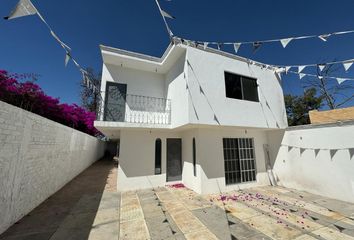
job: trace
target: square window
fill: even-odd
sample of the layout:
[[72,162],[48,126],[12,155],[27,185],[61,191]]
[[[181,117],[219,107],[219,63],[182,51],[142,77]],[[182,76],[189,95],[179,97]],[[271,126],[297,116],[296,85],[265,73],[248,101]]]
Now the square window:
[[257,79],[246,77],[231,73],[227,72],[224,73],[225,77],[225,83],[226,97],[229,98],[259,102],[258,92],[258,88]]

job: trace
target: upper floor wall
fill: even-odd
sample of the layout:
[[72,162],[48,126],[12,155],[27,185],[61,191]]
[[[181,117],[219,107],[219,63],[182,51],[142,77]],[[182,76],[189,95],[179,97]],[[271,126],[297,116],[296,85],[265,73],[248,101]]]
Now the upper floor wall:
[[126,84],[127,86],[126,94],[135,95],[146,96],[158,98],[166,98],[165,83],[165,78],[164,74],[157,73],[144,71],[135,69],[127,68],[120,66],[109,64],[103,64],[102,75],[101,91],[105,98],[106,86],[106,82],[111,82],[123,84]]
[[[267,69],[257,65],[249,64],[243,59],[238,60],[223,54],[206,51],[192,47],[188,47],[187,55],[188,67],[188,84],[191,97],[190,100],[189,122],[193,124],[201,124],[231,126],[266,128],[283,128],[287,127],[287,123],[283,93],[280,80],[273,70]],[[233,98],[226,97],[225,72],[247,77],[256,80],[258,87],[256,87],[258,101],[241,100]]]
[[[126,90],[125,94],[134,96],[132,101],[129,97],[123,99],[125,107],[119,106],[125,114],[137,114],[142,124],[136,125],[119,124],[120,127],[166,128],[172,129],[185,126],[189,124],[194,124],[266,128],[285,128],[287,124],[283,94],[280,82],[273,70],[262,68],[258,66],[248,64],[246,60],[233,55],[229,56],[218,51],[209,49],[204,50],[179,44],[180,45],[171,45],[162,58],[160,59],[138,54],[132,57],[133,53],[128,54],[121,50],[117,53],[109,51],[106,54],[103,50],[104,59],[101,90],[104,100],[107,100],[106,91],[108,83],[116,83],[126,85]],[[252,101],[242,100],[226,97],[225,72],[232,73],[256,79],[257,83],[257,97],[259,101]],[[164,109],[168,115],[168,120],[154,122],[156,118],[160,119]],[[135,102],[141,103],[139,96],[147,97],[144,104],[138,107],[134,106]],[[155,109],[150,107],[157,102],[166,104]],[[133,122],[131,118],[125,117],[122,122]],[[104,120],[102,116],[100,120]]]
[[[105,53],[103,51],[104,61],[102,72],[101,93],[103,99],[102,108],[99,120],[96,124],[100,129],[100,125],[105,125],[105,127],[129,127],[162,128],[173,128],[188,124],[188,96],[186,95],[184,74],[186,50],[182,47],[175,50],[176,46],[172,46],[167,50],[168,59],[162,60],[151,58],[145,59],[133,60],[126,56],[122,56],[113,52]],[[120,112],[124,112],[124,116],[119,116],[119,114],[113,113],[116,122],[108,124],[101,121],[112,121],[112,118],[106,118],[108,108],[115,108]],[[121,87],[117,87],[118,91],[111,91],[109,98],[108,89],[111,85],[124,85]],[[109,101],[117,102],[110,105]],[[123,102],[124,106],[119,102]]]

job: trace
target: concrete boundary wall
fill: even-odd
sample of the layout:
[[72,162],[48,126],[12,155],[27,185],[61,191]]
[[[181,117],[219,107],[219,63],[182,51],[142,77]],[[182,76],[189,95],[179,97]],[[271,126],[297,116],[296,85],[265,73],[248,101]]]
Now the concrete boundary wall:
[[103,156],[105,148],[105,143],[91,136],[42,117],[24,110],[0,101],[0,234],[13,224],[20,219],[61,188],[67,183],[97,160]]
[[273,170],[277,177],[280,185],[287,187],[301,190],[335,199],[341,200],[354,203],[354,122],[348,122],[319,125],[309,125],[289,128],[285,131],[270,132],[268,136],[271,146],[271,159],[273,159]]

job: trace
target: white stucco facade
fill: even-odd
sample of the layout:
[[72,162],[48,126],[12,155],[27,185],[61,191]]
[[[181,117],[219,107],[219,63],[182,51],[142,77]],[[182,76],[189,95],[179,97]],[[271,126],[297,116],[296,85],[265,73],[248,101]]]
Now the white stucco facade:
[[[249,186],[269,184],[266,167],[263,145],[268,144],[267,132],[276,129],[285,129],[287,125],[281,81],[273,69],[264,68],[259,62],[254,65],[249,64],[247,60],[240,57],[214,50],[176,43],[171,45],[161,58],[157,58],[102,46],[103,64],[103,70],[101,90],[104,100],[108,101],[106,97],[107,83],[126,84],[125,117],[123,121],[106,121],[103,115],[94,125],[112,139],[120,139],[120,154],[119,159],[118,190],[126,190],[148,188],[155,186],[163,186],[167,184],[168,167],[168,150],[167,143],[168,139],[181,139],[181,153],[182,171],[180,181],[198,193],[208,193],[231,190]],[[248,183],[226,185],[225,180],[223,145],[223,138],[252,138],[254,142],[254,147],[257,175],[256,180]],[[257,79],[259,102],[234,99],[226,97],[224,72],[229,72]],[[127,99],[129,95],[147,96],[147,103],[138,103],[149,108],[150,112],[140,109],[138,122],[131,122],[132,106]],[[154,102],[154,98],[165,99],[171,106],[162,114],[168,114],[168,122],[158,123],[150,121],[151,117],[159,118],[164,109],[159,108],[155,113],[150,106]],[[161,174],[155,175],[155,139],[161,139],[162,143]],[[196,163],[196,177],[194,173],[193,152],[193,138],[195,139]],[[108,103],[103,102],[103,112]]]
[[272,147],[271,152],[271,156],[274,172],[279,184],[286,187],[307,191],[316,194],[332,198],[354,203],[354,140],[353,136],[354,130],[354,122],[327,124],[316,126],[303,126],[290,128],[285,131],[272,132],[268,136]]

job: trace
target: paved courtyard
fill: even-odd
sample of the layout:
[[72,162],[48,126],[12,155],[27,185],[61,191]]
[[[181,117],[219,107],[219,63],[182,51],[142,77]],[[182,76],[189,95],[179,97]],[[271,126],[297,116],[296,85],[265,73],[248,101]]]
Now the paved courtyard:
[[98,240],[105,239],[237,239],[295,239],[299,240],[314,239],[354,239],[354,204],[338,201],[307,193],[279,187],[264,187],[213,195],[199,195],[181,185],[175,185],[152,189],[120,193],[116,192],[116,168],[112,162],[100,161],[89,168],[3,234],[0,239],[27,239],[31,240],[86,239]]

